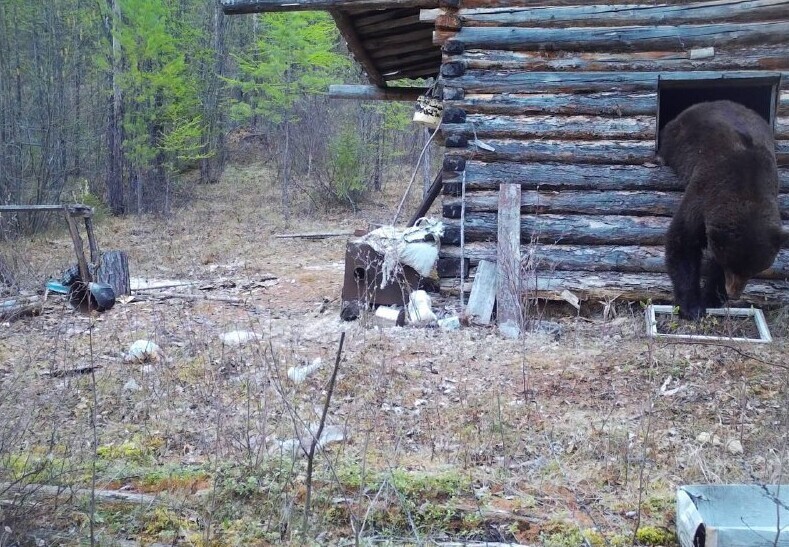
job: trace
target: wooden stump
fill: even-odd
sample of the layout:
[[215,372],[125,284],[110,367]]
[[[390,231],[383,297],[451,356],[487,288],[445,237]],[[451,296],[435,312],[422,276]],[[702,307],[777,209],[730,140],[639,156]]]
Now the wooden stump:
[[127,254],[123,251],[107,251],[102,254],[95,275],[96,282],[106,283],[112,286],[116,297],[131,294],[128,260]]

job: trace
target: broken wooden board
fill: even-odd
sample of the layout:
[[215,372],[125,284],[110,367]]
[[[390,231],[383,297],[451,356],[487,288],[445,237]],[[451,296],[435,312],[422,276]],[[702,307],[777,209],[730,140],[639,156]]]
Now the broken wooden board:
[[479,263],[469,299],[466,309],[466,313],[476,318],[476,322],[486,325],[490,323],[496,297],[497,283],[497,267],[495,263],[483,260]]

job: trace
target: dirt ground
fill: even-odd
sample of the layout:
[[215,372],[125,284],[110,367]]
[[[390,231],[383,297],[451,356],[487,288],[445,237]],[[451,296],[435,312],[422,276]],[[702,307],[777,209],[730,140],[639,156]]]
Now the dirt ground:
[[[101,247],[128,251],[132,277],[196,282],[192,287],[142,291],[101,315],[80,316],[60,297],[50,295],[42,315],[0,325],[0,522],[0,545],[97,543],[104,545],[165,544],[202,545],[333,544],[425,544],[479,541],[547,545],[674,545],[675,488],[696,483],[785,483],[789,449],[789,364],[784,311],[768,312],[775,343],[727,346],[654,341],[647,338],[639,302],[618,302],[617,317],[602,319],[603,303],[587,303],[582,316],[548,308],[544,317],[562,326],[559,333],[528,334],[519,340],[502,339],[492,327],[466,326],[454,332],[431,328],[379,326],[370,315],[348,323],[339,319],[345,237],[307,240],[272,237],[284,232],[347,231],[390,217],[403,184],[389,183],[386,195],[354,215],[348,211],[316,212],[283,220],[268,167],[255,164],[229,168],[220,184],[196,188],[193,204],[169,217],[104,218],[97,223]],[[70,265],[68,234],[55,232],[0,247],[36,287]],[[336,436],[316,451],[311,469],[304,454],[325,410],[325,428]],[[153,341],[162,351],[141,362],[125,357],[135,340]],[[439,315],[460,312],[457,296],[436,299]],[[224,343],[219,336],[236,331],[255,333],[245,344]],[[294,368],[315,364],[316,370],[299,383],[292,380]],[[333,389],[329,390],[341,333],[346,333]],[[101,497],[92,505],[90,491],[95,488],[131,498]],[[44,484],[64,487],[58,504]],[[304,511],[308,498],[311,511],[305,527]],[[84,367],[93,373],[68,373]]]

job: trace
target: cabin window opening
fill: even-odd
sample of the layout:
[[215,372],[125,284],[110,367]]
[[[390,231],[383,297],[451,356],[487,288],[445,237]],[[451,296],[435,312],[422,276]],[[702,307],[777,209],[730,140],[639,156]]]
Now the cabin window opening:
[[660,132],[665,125],[690,106],[702,102],[721,100],[728,100],[739,103],[755,111],[774,127],[780,84],[780,75],[773,77],[720,78],[705,80],[681,80],[661,78],[658,86],[656,148],[659,149]]

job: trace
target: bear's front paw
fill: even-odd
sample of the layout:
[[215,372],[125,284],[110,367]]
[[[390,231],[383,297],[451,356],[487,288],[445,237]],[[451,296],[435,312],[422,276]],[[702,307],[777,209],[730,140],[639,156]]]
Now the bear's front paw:
[[679,309],[679,318],[687,320],[698,321],[706,315],[706,308],[699,306],[681,306]]

